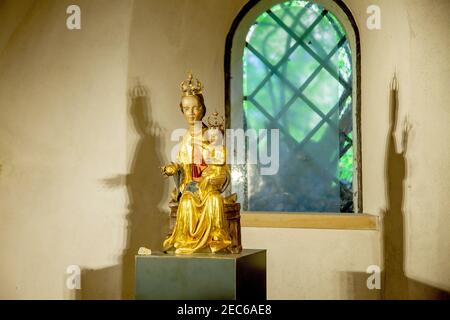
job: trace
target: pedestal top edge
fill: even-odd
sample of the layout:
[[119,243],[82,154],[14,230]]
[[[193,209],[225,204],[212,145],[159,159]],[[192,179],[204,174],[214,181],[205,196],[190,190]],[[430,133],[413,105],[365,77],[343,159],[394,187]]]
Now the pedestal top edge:
[[136,259],[141,258],[187,258],[194,259],[198,258],[229,259],[233,259],[233,260],[245,257],[251,255],[261,253],[266,253],[267,249],[243,249],[241,253],[237,254],[225,253],[204,253],[182,254],[176,254],[173,252],[167,252],[167,253],[159,251],[152,251],[152,255],[135,255]]

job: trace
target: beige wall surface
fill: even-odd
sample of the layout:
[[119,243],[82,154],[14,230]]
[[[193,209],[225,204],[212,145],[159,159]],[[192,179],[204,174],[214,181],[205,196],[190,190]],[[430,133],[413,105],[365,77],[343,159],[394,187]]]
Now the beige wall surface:
[[448,89],[450,84],[450,20],[447,15],[450,11],[450,1],[435,1],[430,3],[414,1],[410,4],[415,9],[407,11],[411,47],[408,76],[411,86],[405,88],[404,103],[410,106],[406,111],[412,120],[411,142],[408,147],[410,151],[407,157],[409,161],[406,195],[406,223],[407,229],[406,252],[406,274],[412,278],[450,291],[450,178],[450,151],[448,138],[450,134],[450,93]]
[[[383,170],[389,119],[388,109],[389,99],[389,83],[396,70],[399,85],[398,96],[398,120],[394,132],[398,152],[402,152],[402,129],[405,118],[410,124],[411,128],[408,135],[405,158],[405,178],[401,190],[392,190],[391,199],[401,193],[403,201],[404,254],[405,274],[411,279],[430,286],[450,291],[450,235],[450,200],[448,196],[450,185],[450,162],[448,142],[447,138],[450,134],[450,94],[448,87],[450,80],[450,39],[448,35],[450,28],[450,21],[446,15],[450,10],[450,2],[445,0],[428,1],[414,0],[394,1],[347,1],[358,23],[361,35],[362,59],[362,120],[364,211],[371,213],[383,213],[389,205],[384,184],[393,179],[393,175],[385,179]],[[381,10],[381,30],[369,30],[365,27],[366,7],[371,4],[378,4]]]
[[[132,257],[140,245],[158,249],[167,227],[166,205],[173,182],[160,178],[157,166],[170,159],[172,130],[185,126],[178,108],[179,84],[190,69],[205,83],[205,100],[209,113],[216,110],[223,112],[224,92],[223,62],[226,36],[233,20],[246,1],[191,0],[151,1],[30,1],[0,1],[0,210],[0,298],[132,298]],[[384,212],[388,204],[384,178],[387,136],[389,127],[389,84],[395,69],[399,79],[399,120],[407,114],[412,125],[407,154],[408,166],[405,197],[406,272],[413,279],[444,289],[449,288],[450,236],[447,231],[450,223],[449,202],[449,158],[446,138],[449,134],[448,41],[442,34],[448,31],[449,1],[371,1],[347,0],[347,4],[355,17],[361,34],[362,64],[362,135],[364,212],[378,215]],[[268,248],[268,298],[280,299],[377,298],[379,293],[364,289],[368,265],[382,265],[380,234],[374,231],[243,228],[243,243],[246,248]],[[74,293],[65,287],[66,267],[72,264],[83,266],[82,291]],[[66,6],[79,3],[82,11],[82,30],[68,31],[65,26]],[[382,11],[382,30],[368,30],[365,26],[368,4],[379,4]],[[131,90],[139,82],[146,90]]]
[[[128,36],[131,13],[131,1],[77,1],[83,9],[82,30],[70,31],[66,28],[66,9],[71,1],[4,1],[0,3],[1,45],[0,52],[0,161],[2,168],[0,181],[0,298],[41,299],[71,297],[65,284],[67,266],[74,264],[89,268],[101,268],[118,263],[124,240],[126,205],[126,192],[120,189],[112,190],[105,187],[103,180],[117,172],[126,172],[126,107]],[[120,297],[120,278],[111,278],[108,284],[116,297]]]

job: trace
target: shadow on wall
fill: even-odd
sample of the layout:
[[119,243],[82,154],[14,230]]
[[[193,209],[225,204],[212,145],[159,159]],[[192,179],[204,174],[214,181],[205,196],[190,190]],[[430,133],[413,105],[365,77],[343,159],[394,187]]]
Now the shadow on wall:
[[110,267],[99,269],[82,268],[80,284],[82,289],[78,290],[74,289],[69,291],[66,286],[67,276],[65,276],[64,283],[65,299],[72,300],[96,300],[100,299],[109,300],[121,299],[121,265],[115,265]]
[[402,124],[402,147],[400,152],[396,147],[395,132],[397,127],[399,102],[398,97],[399,86],[395,74],[390,87],[389,107],[390,113],[389,132],[387,138],[385,162],[385,175],[387,208],[382,214],[382,235],[384,267],[381,277],[381,290],[367,288],[367,281],[370,275],[364,272],[341,272],[341,296],[352,299],[449,299],[450,294],[432,286],[407,278],[404,271],[405,244],[404,233],[404,216],[403,207],[405,192],[404,182],[407,175],[407,168],[406,155],[409,135],[411,126],[406,119]]
[[367,280],[370,275],[364,272],[340,272],[340,295],[342,299],[355,300],[377,300],[381,299],[381,291],[376,289],[368,290],[367,284]]
[[390,87],[390,121],[385,162],[385,175],[387,208],[382,214],[384,271],[382,285],[382,299],[447,299],[450,297],[449,293],[420,282],[407,278],[405,274],[405,252],[404,213],[403,208],[405,192],[405,179],[407,176],[407,162],[406,155],[408,142],[408,138],[411,126],[406,119],[402,125],[402,150],[400,151],[396,148],[395,135],[395,130],[397,126],[399,101],[398,97],[399,85],[395,74]]
[[[121,265],[95,270],[83,270],[81,277],[81,290],[76,294],[75,299],[134,299],[134,265],[135,257],[140,247],[146,247],[155,250],[161,250],[162,242],[168,231],[169,216],[157,207],[165,197],[167,187],[161,175],[159,167],[164,163],[160,151],[164,148],[161,137],[162,129],[152,120],[150,110],[150,101],[147,89],[138,83],[130,92],[131,100],[129,110],[135,129],[139,136],[130,168],[129,174],[116,176],[103,181],[107,187],[114,188],[126,186],[129,200],[126,233],[125,237],[126,241],[121,259]],[[118,292],[122,293],[118,297]]]

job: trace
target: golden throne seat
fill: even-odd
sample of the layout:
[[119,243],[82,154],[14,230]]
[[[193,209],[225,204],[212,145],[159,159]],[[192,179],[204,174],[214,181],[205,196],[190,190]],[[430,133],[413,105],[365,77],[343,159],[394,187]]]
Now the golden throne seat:
[[[232,242],[231,246],[229,248],[230,253],[240,253],[242,250],[241,237],[240,214],[240,203],[224,203],[224,226],[231,238]],[[178,202],[173,201],[169,203],[170,212],[169,235],[172,234],[175,224],[177,216]]]

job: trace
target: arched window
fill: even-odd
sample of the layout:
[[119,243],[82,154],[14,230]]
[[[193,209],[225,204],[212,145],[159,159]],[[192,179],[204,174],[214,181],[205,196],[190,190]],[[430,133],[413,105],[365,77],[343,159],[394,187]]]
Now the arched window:
[[[294,1],[262,1],[249,3],[236,19],[227,38],[226,71],[226,99],[227,127],[235,129],[252,130],[258,132],[257,146],[258,154],[270,154],[271,144],[278,143],[279,147],[278,171],[274,174],[261,174],[261,163],[232,164],[232,191],[237,193],[245,211],[330,212],[360,212],[362,208],[361,189],[359,134],[359,43],[356,25],[347,8],[339,1],[326,0],[316,1]],[[265,135],[261,129],[278,130],[279,141],[270,141],[270,134]]]

